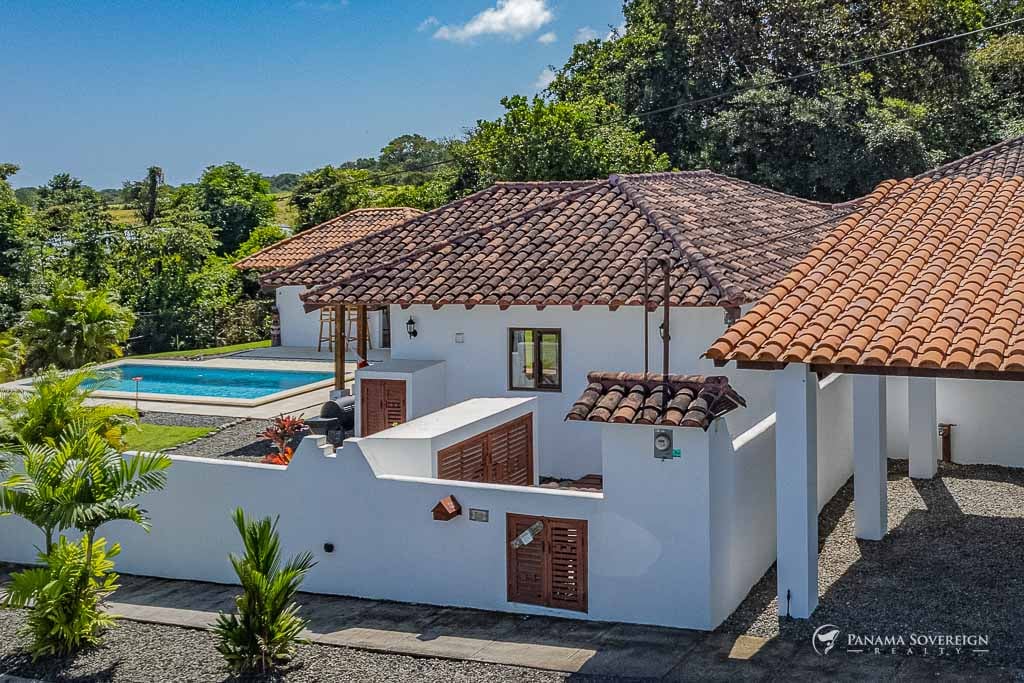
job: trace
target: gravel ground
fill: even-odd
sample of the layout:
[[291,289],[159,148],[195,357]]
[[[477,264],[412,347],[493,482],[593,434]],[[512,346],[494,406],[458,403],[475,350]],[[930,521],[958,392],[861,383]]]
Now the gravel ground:
[[1024,582],[1019,578],[1024,559],[1024,470],[985,465],[942,464],[939,478],[923,481],[907,478],[907,461],[889,461],[888,492],[889,532],[882,541],[860,541],[854,538],[853,489],[852,478],[826,506],[819,517],[819,607],[809,621],[790,621],[776,617],[776,571],[774,565],[719,631],[806,641],[818,625],[832,623],[847,633],[872,634],[981,634],[989,636],[991,652],[976,657],[990,664],[1024,665],[1024,645],[1019,638],[1024,626]]
[[248,419],[242,422],[226,428],[217,433],[201,439],[192,444],[184,445],[173,451],[175,455],[215,458],[227,458],[252,461],[258,461],[276,450],[269,439],[263,438],[260,434],[273,424],[273,420]]
[[[107,633],[102,645],[72,658],[31,662],[31,658],[20,650],[21,637],[15,633],[24,621],[22,610],[1,610],[0,615],[0,673],[39,678],[55,683],[70,681],[81,683],[97,681],[144,683],[164,683],[168,681],[220,681],[233,680],[223,666],[212,635],[204,631],[123,621]],[[382,654],[318,645],[299,646],[296,660],[276,677],[254,678],[249,680],[324,681],[433,681],[456,682],[519,681],[527,683],[542,683],[566,680],[566,675],[506,666]]]
[[140,418],[140,423],[168,426],[217,427],[233,422],[240,418],[232,417],[205,415],[193,415],[189,414],[146,411]]

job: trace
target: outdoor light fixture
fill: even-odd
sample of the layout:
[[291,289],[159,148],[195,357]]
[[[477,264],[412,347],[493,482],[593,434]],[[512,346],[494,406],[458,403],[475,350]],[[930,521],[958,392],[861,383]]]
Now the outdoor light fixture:
[[135,385],[135,398],[136,410],[137,414],[142,415],[142,413],[139,409],[139,398],[140,384],[143,379],[143,376],[135,376],[131,378]]
[[411,316],[406,323],[406,328],[410,339],[414,339],[418,334],[416,327],[415,321]]
[[671,340],[670,334],[666,335],[666,327],[664,322],[659,325],[659,334],[662,340]]

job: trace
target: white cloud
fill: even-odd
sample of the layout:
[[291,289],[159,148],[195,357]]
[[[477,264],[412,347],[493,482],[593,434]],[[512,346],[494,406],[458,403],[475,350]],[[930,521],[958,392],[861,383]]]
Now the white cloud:
[[429,16],[418,25],[417,31],[422,32],[436,26],[440,23],[438,19],[433,16]]
[[442,25],[434,34],[434,38],[456,42],[467,42],[484,35],[496,35],[518,40],[536,31],[553,20],[554,14],[547,5],[547,0],[498,0],[496,5],[479,13],[462,25]]
[[578,29],[575,36],[575,43],[584,43],[595,39],[599,37],[597,31],[587,25]]
[[557,41],[557,35],[554,31],[545,33],[538,37],[537,42],[546,45],[551,44]]
[[556,75],[554,71],[549,67],[547,67],[539,74],[535,83],[535,87],[539,90],[542,90],[548,87],[553,81]]

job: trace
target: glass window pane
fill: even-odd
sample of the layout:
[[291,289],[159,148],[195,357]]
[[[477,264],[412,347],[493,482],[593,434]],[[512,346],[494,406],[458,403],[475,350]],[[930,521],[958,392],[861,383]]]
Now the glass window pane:
[[510,363],[511,371],[511,384],[513,388],[522,388],[527,389],[535,387],[534,379],[535,369],[534,357],[534,332],[530,330],[514,330],[512,334],[512,343]]
[[559,388],[561,383],[560,378],[560,334],[553,332],[538,332],[538,336],[541,364],[541,372],[536,385],[541,388]]

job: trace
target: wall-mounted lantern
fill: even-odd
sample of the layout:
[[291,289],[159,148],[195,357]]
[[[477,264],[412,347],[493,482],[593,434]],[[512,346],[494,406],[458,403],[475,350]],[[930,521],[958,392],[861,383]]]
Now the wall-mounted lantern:
[[418,336],[418,332],[416,329],[416,324],[414,319],[410,316],[409,320],[406,323],[406,328],[410,339],[413,339]]
[[666,334],[666,327],[664,322],[659,325],[659,333],[660,337],[663,341],[667,341],[671,339],[670,334]]

